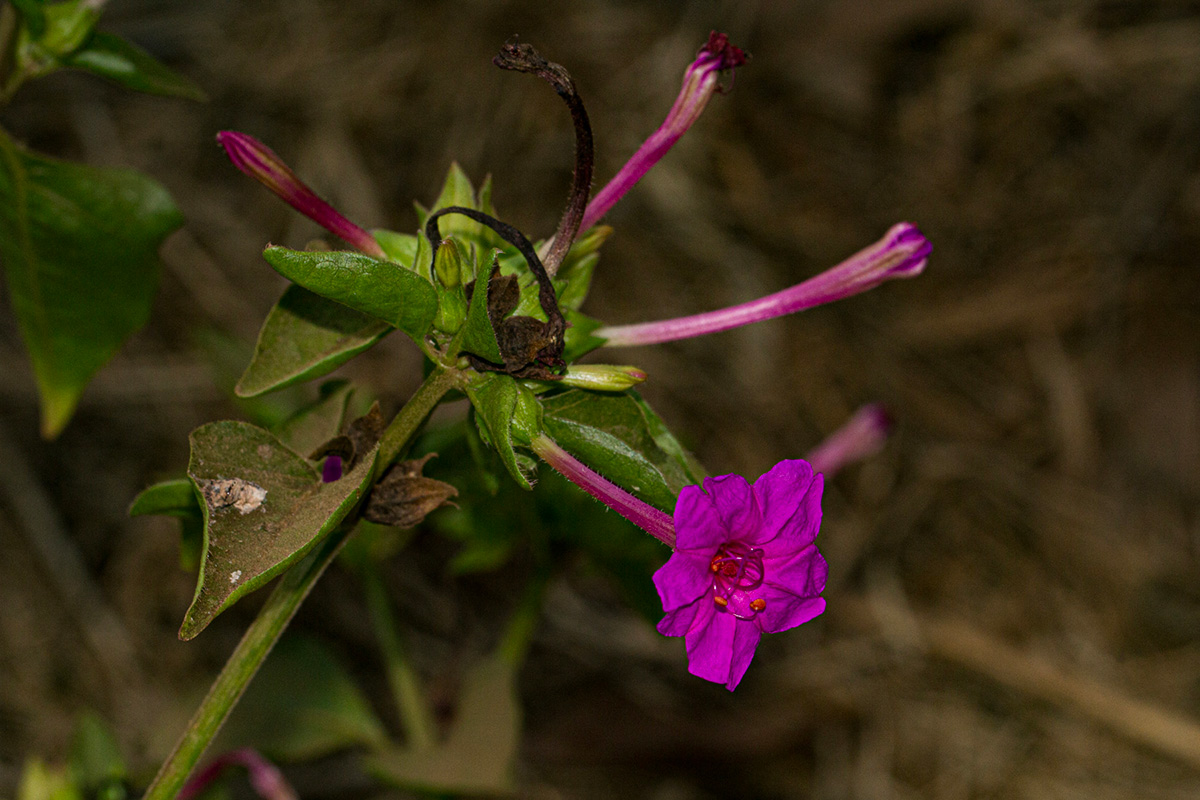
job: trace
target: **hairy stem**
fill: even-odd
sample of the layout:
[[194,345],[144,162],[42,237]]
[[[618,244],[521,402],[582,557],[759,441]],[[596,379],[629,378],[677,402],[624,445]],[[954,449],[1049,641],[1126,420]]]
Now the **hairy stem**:
[[[172,800],[176,795],[305,598],[348,539],[354,526],[352,521],[347,521],[283,576],[211,687],[173,751],[144,795],[144,800]],[[376,477],[404,452],[423,423],[444,395],[458,380],[457,371],[438,369],[427,378],[397,415],[384,433],[376,463]]]

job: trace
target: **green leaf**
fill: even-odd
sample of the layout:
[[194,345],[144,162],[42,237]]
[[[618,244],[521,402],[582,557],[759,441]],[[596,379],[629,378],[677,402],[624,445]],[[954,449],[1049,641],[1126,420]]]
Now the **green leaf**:
[[126,776],[126,767],[115,736],[110,726],[94,712],[85,712],[77,721],[72,742],[69,768],[74,782],[90,796],[103,797],[124,797],[124,789],[121,784]]
[[481,275],[486,274],[490,277],[476,279],[462,330],[461,349],[492,363],[499,364],[505,363],[488,312],[488,296],[491,290],[490,270],[480,270]]
[[110,80],[129,89],[153,94],[180,97],[200,101],[207,100],[206,95],[198,85],[164,65],[147,52],[120,37],[102,32],[94,32],[82,47],[65,57],[63,67],[86,71]]
[[260,332],[253,357],[234,390],[239,397],[249,398],[327,374],[356,355],[372,347],[394,329],[385,322],[313,293],[300,286],[292,285],[287,288],[281,298],[269,313]]
[[359,503],[372,476],[377,448],[369,453],[341,480],[322,484],[314,468],[267,431],[246,423],[226,421],[207,424],[192,433],[188,474],[204,501],[204,551],[196,593],[179,633],[182,639],[191,639],[207,626],[215,616],[246,594],[258,588],[310,551]]
[[192,484],[189,479],[178,479],[159,483],[145,489],[133,501],[128,511],[130,516],[156,515],[172,516],[179,519],[181,532],[180,549],[180,567],[189,573],[198,567],[203,547],[203,510]]
[[[670,513],[682,488],[698,480],[689,462],[681,460],[682,449],[645,403],[632,392],[622,394],[594,393],[581,390],[571,390],[542,400],[544,412],[543,423],[547,431],[559,444],[605,477],[649,503]],[[658,440],[669,441],[675,444],[665,450]]]
[[272,430],[273,434],[296,453],[309,454],[341,433],[347,421],[347,411],[355,389],[348,380],[331,380],[320,386],[320,397],[313,403],[297,412]]
[[[74,0],[42,5],[44,26],[27,26],[19,32],[16,50],[16,62],[19,70],[34,75],[45,74],[59,67],[62,60],[80,47],[92,32],[99,17],[99,12],[92,4]],[[35,32],[34,27],[42,28]]]
[[19,327],[29,352],[42,401],[42,432],[52,438],[66,425],[88,380],[116,351],[129,336],[147,322],[159,275],[157,250],[163,239],[183,221],[164,187],[134,170],[102,169],[51,159],[26,152],[0,132],[0,257]]
[[201,506],[190,481],[186,478],[161,482],[145,489],[136,496],[128,510],[129,516],[159,515],[182,516],[202,514]]
[[429,329],[437,311],[437,296],[432,284],[410,270],[397,268],[395,264],[350,251],[297,251],[272,245],[264,251],[264,257],[280,274],[312,292],[383,321],[401,330],[419,342]]
[[482,794],[508,793],[514,789],[512,776],[521,727],[521,712],[516,693],[516,668],[504,659],[492,655],[476,666],[465,676],[457,705],[456,719],[445,743],[434,748],[417,751],[397,749],[367,759],[366,768],[381,779],[401,787],[444,792]]
[[357,685],[327,646],[314,637],[291,633],[284,636],[270,654],[233,713],[214,750],[220,752],[242,746],[254,746],[274,759],[285,761],[302,761],[316,759],[350,747],[363,746],[379,750],[387,745],[387,734]]
[[489,373],[481,376],[467,388],[467,394],[475,410],[476,419],[481,435],[496,451],[512,477],[525,489],[532,489],[532,485],[521,469],[514,449],[513,430],[521,388],[511,376],[498,373]]
[[46,17],[41,0],[13,0],[12,4],[22,17],[29,36],[36,39],[42,36],[46,27]]
[[371,234],[389,258],[409,269],[416,271],[416,256],[419,242],[417,236],[399,233],[384,229],[374,229]]
[[71,779],[66,769],[50,768],[38,759],[32,759],[26,762],[17,795],[17,800],[84,800],[84,795]]
[[702,464],[679,441],[669,429],[662,419],[635,390],[628,395],[637,403],[643,414],[650,432],[659,448],[671,457],[682,471],[684,483],[677,487],[681,489],[683,485],[700,484],[707,474]]

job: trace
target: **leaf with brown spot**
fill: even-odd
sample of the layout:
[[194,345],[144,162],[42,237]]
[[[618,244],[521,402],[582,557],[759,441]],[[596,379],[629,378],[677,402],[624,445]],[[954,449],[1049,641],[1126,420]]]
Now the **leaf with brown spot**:
[[179,633],[181,639],[192,639],[221,612],[295,563],[331,532],[360,502],[374,470],[375,448],[360,458],[359,464],[339,481],[323,484],[313,466],[267,431],[249,423],[225,421],[207,424],[192,433],[188,476],[204,501],[204,548],[196,592]]

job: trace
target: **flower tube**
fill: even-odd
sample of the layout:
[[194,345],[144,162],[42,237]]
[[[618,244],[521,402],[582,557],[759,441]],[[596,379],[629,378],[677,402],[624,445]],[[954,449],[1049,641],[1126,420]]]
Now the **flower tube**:
[[666,320],[630,325],[600,327],[592,335],[605,339],[608,346],[628,346],[647,345],[719,332],[793,313],[861,293],[892,279],[915,277],[925,268],[932,245],[912,223],[899,223],[891,228],[882,239],[839,264],[797,285],[752,301],[709,312]]
[[388,259],[383,249],[368,232],[348,220],[318,196],[268,147],[253,137],[236,131],[222,131],[217,134],[217,140],[224,148],[228,156],[238,169],[257,180],[294,208],[365,254],[381,260]]
[[656,627],[663,635],[684,637],[690,673],[734,690],[744,676],[763,633],[777,633],[805,623],[823,613],[827,565],[814,543],[820,526],[823,479],[803,460],[782,461],[752,484],[737,474],[704,479],[702,486],[687,486],[681,491],[672,518],[612,484],[573,457],[543,434],[532,441],[532,448],[554,468],[596,498],[672,547],[674,552],[653,578],[666,614]]
[[878,452],[884,445],[891,422],[884,407],[879,404],[871,404],[862,407],[842,426],[807,454],[806,458],[815,471],[830,477],[848,464],[864,459]]
[[727,35],[712,30],[709,39],[685,73],[681,91],[663,123],[641,146],[616,175],[590,200],[578,230],[585,231],[599,221],[624,194],[628,192],[698,119],[713,94],[718,91],[721,72],[741,66],[748,59],[744,51],[730,43]]
[[230,766],[241,766],[247,769],[251,785],[257,795],[264,800],[297,800],[297,795],[278,768],[268,761],[256,751],[250,748],[242,748],[221,754],[193,777],[179,792],[176,800],[191,800],[202,795],[216,779]]

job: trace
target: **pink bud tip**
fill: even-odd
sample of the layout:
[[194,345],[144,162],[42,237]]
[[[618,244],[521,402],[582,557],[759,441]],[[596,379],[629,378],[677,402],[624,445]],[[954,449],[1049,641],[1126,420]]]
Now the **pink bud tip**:
[[364,253],[378,259],[385,260],[386,256],[382,248],[369,233],[348,220],[318,196],[267,146],[253,137],[236,131],[220,131],[216,137],[235,166],[244,173],[253,177],[294,208]]

